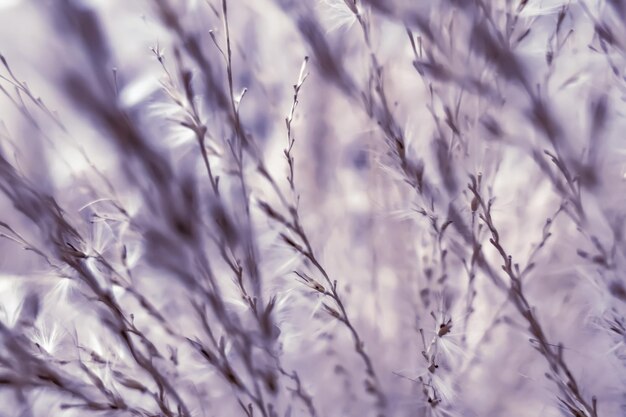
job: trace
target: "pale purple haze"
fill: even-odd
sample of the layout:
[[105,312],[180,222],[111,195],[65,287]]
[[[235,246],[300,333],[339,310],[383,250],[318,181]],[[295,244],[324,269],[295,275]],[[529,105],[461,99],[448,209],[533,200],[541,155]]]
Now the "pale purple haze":
[[626,417],[626,0],[0,0],[0,417],[138,416],[143,417]]

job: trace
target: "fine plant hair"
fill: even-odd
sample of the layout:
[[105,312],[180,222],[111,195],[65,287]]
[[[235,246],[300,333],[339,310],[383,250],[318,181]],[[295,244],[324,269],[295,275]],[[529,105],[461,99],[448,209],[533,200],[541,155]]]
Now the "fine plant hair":
[[531,416],[608,417],[626,415],[626,198],[625,98],[626,3],[615,0],[311,0],[15,0],[0,3],[0,416],[286,417]]

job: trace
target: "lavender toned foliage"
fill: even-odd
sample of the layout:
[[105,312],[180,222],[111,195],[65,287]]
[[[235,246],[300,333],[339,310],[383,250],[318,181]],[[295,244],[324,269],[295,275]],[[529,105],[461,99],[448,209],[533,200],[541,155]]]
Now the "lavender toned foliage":
[[138,416],[143,417],[558,417],[626,417],[626,0],[0,0],[0,417]]

